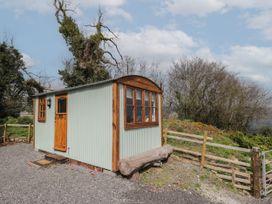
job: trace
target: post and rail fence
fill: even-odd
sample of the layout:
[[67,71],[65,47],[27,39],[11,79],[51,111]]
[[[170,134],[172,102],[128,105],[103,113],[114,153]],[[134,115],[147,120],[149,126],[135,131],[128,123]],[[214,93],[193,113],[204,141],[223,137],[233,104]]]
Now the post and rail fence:
[[[3,128],[3,134],[0,138],[2,138],[2,142],[5,143],[11,141],[15,141],[15,142],[19,141],[24,142],[31,143],[31,141],[33,134],[33,124],[0,124],[0,128]],[[9,128],[27,128],[27,131],[26,136],[19,135],[11,136],[9,133]]]
[[[176,142],[172,144],[175,152],[179,153],[182,158],[196,165],[199,165],[201,169],[204,168],[208,169],[215,173],[221,179],[231,182],[234,187],[251,193],[254,197],[259,198],[262,196],[266,196],[272,192],[272,168],[267,171],[267,163],[272,164],[272,160],[270,161],[265,160],[263,155],[268,153],[261,152],[259,148],[253,148],[251,149],[221,144],[213,142],[213,138],[208,136],[208,132],[205,132],[203,136],[192,134],[172,131],[165,129],[163,134],[164,140],[164,144],[169,143],[171,144],[171,140],[177,142],[181,142],[177,148]],[[225,149],[223,151],[236,151],[243,155],[243,159],[238,160],[237,158],[229,158],[206,151],[208,147]],[[187,148],[186,147],[185,143],[200,146],[198,150]]]

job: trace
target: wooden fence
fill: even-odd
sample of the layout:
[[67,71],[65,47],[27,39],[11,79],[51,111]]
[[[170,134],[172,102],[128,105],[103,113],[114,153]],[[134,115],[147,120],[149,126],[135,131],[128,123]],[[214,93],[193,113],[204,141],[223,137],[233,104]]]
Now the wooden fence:
[[[174,141],[173,145],[174,151],[178,152],[182,158],[187,160],[194,164],[198,165],[202,168],[208,169],[212,171],[220,178],[227,181],[231,182],[234,187],[240,189],[250,192],[256,197],[260,197],[261,193],[261,185],[260,181],[261,175],[261,163],[260,150],[255,148],[254,149],[250,149],[226,145],[217,143],[213,143],[213,138],[209,137],[207,131],[203,136],[199,135],[171,131],[166,129],[164,132],[164,143],[169,143],[169,140]],[[232,151],[236,151],[240,152],[243,156],[243,161],[239,160],[236,158],[227,158],[223,156],[214,154],[207,151],[207,147],[212,147],[219,148]],[[189,145],[196,145],[200,146],[197,152],[194,148],[193,150],[188,148]],[[177,145],[177,142],[183,142],[180,144]]]
[[[20,141],[30,143],[32,138],[33,132],[33,125],[31,124],[2,124],[4,125],[0,125],[0,128],[3,128],[3,134],[0,138],[2,137],[2,142],[5,143],[11,141],[16,141],[14,142]],[[8,133],[8,129],[12,127],[13,128],[27,128],[27,135],[24,137],[23,137],[20,135],[16,135],[15,137],[11,137]],[[32,135],[31,133],[32,131]]]

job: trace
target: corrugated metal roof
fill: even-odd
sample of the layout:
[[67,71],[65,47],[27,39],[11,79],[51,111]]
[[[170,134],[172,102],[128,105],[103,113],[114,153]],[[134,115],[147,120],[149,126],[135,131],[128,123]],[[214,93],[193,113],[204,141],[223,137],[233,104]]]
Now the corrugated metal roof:
[[91,83],[83,85],[72,87],[62,89],[53,91],[40,93],[33,95],[33,97],[44,96],[44,95],[57,94],[67,93],[67,92],[71,91],[85,88],[90,87],[101,85],[109,83],[120,80],[124,79],[128,77],[135,77],[135,76],[144,78],[150,81],[160,89],[161,89],[157,84],[148,78],[144,77],[145,76],[135,75],[127,75],[125,76],[124,76],[112,79],[105,80],[93,83]]
[[105,80],[93,83],[91,83],[83,85],[73,87],[65,88],[53,91],[40,93],[33,95],[33,97],[36,97],[45,95],[56,94],[67,93],[67,92],[75,90],[84,88],[91,87],[104,84],[112,82],[117,79],[108,79],[110,80]]

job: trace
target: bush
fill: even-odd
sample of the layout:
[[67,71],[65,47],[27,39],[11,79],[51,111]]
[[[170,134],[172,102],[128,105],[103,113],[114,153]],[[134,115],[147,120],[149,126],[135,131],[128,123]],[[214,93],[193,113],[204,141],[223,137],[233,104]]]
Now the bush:
[[11,117],[13,116],[8,116],[6,120],[6,123],[9,124],[14,124],[18,123],[18,122],[17,118]]
[[24,117],[19,117],[18,119],[18,123],[21,124],[32,124],[33,123],[33,119],[32,118],[27,116],[22,116]]
[[272,128],[267,128],[269,127],[260,129],[259,134],[264,135],[262,136],[268,137],[272,136]]
[[0,124],[5,124],[7,120],[7,118],[0,118]]

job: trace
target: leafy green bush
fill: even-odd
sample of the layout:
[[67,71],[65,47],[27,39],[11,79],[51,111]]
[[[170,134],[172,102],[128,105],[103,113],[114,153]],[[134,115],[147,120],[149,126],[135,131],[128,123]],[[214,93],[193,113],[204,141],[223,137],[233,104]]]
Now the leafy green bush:
[[18,119],[18,123],[21,124],[32,124],[33,123],[33,119],[31,117],[27,116],[22,116],[24,117],[19,117]]
[[237,133],[231,136],[232,140],[239,144],[240,147],[248,148],[257,147],[261,148],[263,150],[267,150],[272,148],[272,137],[267,137],[263,135],[257,134],[259,135],[247,135],[240,132]]
[[6,122],[8,124],[14,124],[18,123],[18,122],[17,118],[11,117],[13,116],[8,116]]

